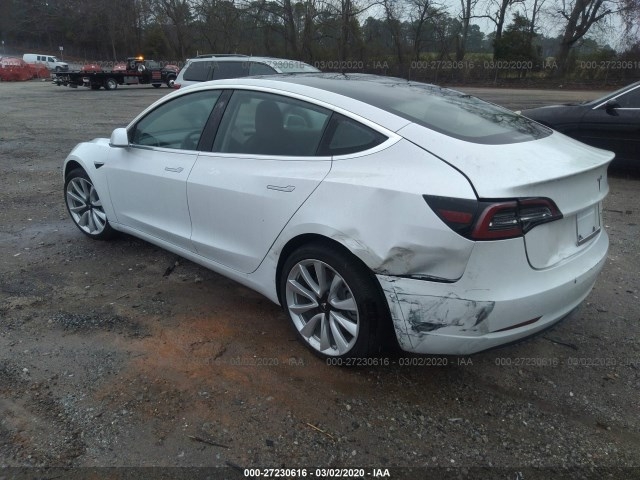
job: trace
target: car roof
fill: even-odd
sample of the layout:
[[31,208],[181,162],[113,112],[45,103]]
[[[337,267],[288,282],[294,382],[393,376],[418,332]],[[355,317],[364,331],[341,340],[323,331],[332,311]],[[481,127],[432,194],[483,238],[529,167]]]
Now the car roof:
[[235,84],[243,84],[255,86],[267,81],[272,87],[281,84],[275,88],[297,92],[312,92],[308,89],[313,89],[313,97],[321,100],[325,97],[338,95],[344,97],[379,108],[384,108],[385,100],[394,96],[397,90],[420,89],[421,93],[437,95],[464,95],[463,93],[434,85],[418,82],[413,82],[402,78],[354,73],[297,73],[246,77],[235,79]]
[[[341,81],[342,73],[291,73],[243,77],[215,80],[195,83],[177,91],[183,93],[212,88],[235,89],[251,89],[264,90],[319,103],[350,116],[354,114],[392,131],[396,131],[411,122],[367,102],[353,97],[347,91],[340,91],[338,85]],[[374,75],[361,75],[369,79],[361,82],[371,82],[371,86],[375,86],[377,77],[382,82],[407,81],[390,77],[378,77]],[[351,75],[346,75],[345,78],[353,78],[353,87],[357,83],[363,85]]]
[[[499,144],[538,138],[550,134],[551,130],[537,126],[534,122],[522,118],[505,108],[490,104],[463,93],[434,85],[397,78],[366,74],[318,73],[255,76],[206,82],[207,88],[214,86],[220,88],[265,90],[314,101],[347,115],[354,114],[394,132],[411,123],[459,140],[472,141],[476,143]],[[482,130],[477,132],[468,125],[483,119],[486,133],[483,137]],[[460,114],[465,118],[460,122],[456,121]],[[502,129],[490,126],[504,124]]]
[[199,55],[190,59],[192,61],[216,60],[217,61],[232,61],[236,60],[247,61],[270,62],[279,61],[295,61],[293,60],[280,58],[276,57],[260,56],[251,56],[239,54],[202,54],[204,55]]

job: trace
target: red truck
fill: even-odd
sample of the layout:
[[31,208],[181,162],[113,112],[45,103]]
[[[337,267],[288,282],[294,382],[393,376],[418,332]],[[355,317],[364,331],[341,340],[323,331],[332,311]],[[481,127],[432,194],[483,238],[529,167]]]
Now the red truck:
[[89,65],[78,71],[60,72],[55,73],[53,83],[59,86],[68,86],[74,88],[81,86],[88,87],[95,91],[103,87],[107,90],[114,90],[120,85],[150,84],[157,88],[164,84],[171,88],[178,74],[178,67],[174,65],[163,65],[152,60],[146,60],[142,57],[129,57],[127,61],[117,65],[111,70],[104,70],[96,65]]

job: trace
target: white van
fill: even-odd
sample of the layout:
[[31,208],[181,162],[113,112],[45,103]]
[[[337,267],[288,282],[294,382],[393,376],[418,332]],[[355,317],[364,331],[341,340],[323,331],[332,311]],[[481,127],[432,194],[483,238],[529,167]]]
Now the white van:
[[63,62],[58,61],[56,57],[48,55],[38,54],[33,54],[29,53],[23,55],[23,60],[28,63],[40,63],[45,65],[49,70],[59,72],[68,70],[68,64]]

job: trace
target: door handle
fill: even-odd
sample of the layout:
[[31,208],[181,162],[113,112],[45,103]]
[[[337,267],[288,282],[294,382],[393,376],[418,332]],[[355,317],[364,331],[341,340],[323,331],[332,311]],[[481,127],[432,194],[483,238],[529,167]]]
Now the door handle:
[[267,189],[284,192],[288,192],[286,193],[292,192],[295,190],[295,186],[289,185],[285,187],[286,186],[267,185]]
[[165,167],[165,171],[166,171],[172,172],[179,173],[183,171],[183,168],[181,167]]

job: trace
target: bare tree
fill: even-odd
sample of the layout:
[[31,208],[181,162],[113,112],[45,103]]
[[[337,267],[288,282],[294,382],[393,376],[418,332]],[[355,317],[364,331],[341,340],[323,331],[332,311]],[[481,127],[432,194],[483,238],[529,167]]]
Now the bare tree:
[[403,16],[403,7],[398,0],[382,0],[382,5],[385,12],[385,19],[388,29],[391,34],[393,44],[398,64],[401,68],[405,64],[404,41],[402,33],[402,24],[400,20]]
[[556,58],[559,74],[563,75],[567,73],[569,66],[569,55],[571,48],[591,30],[593,26],[607,17],[617,14],[630,15],[637,14],[638,9],[637,0],[559,0],[555,7],[555,12],[564,22],[559,49]]
[[420,54],[422,50],[422,46],[424,41],[423,34],[428,21],[431,20],[439,21],[443,17],[444,13],[436,3],[431,0],[410,0],[409,5],[409,18],[411,23],[413,36],[412,41],[413,56],[417,62],[420,58]]
[[166,23],[173,28],[172,40],[176,41],[173,47],[176,55],[180,58],[186,58],[190,45],[190,34],[189,30],[193,15],[191,1],[187,0],[153,0],[153,5],[156,15],[156,20],[161,23]]
[[[200,0],[199,4],[194,5],[198,29],[202,37],[212,52],[229,53],[236,52],[240,41],[239,37],[241,33],[241,18],[242,12],[232,1],[226,0]],[[250,32],[244,32],[245,35]]]
[[471,19],[474,18],[473,13],[478,1],[479,0],[460,0],[460,5],[461,9],[459,15],[461,23],[460,31],[456,38],[456,60],[458,61],[463,60],[466,52],[466,45]]
[[495,25],[494,50],[494,57],[496,50],[496,45],[498,45],[501,40],[508,12],[514,5],[525,2],[522,0],[489,0],[487,7],[487,13],[486,18],[492,21]]

